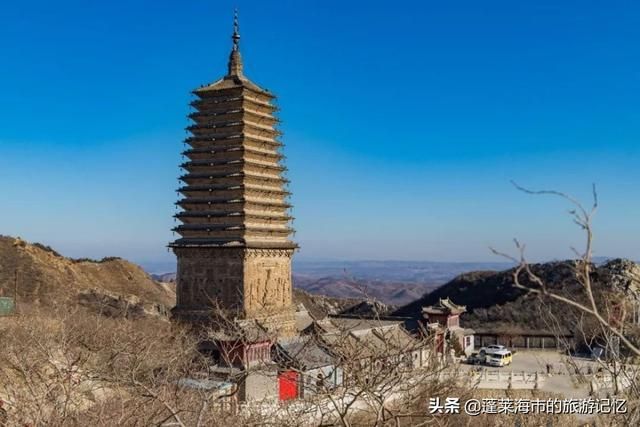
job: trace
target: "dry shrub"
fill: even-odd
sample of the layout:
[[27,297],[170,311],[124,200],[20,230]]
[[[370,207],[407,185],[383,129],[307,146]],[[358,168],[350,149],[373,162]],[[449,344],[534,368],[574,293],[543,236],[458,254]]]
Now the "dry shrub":
[[15,424],[36,425],[70,425],[83,424],[112,425],[116,424],[141,425],[157,424],[169,419],[179,423],[186,423],[181,419],[199,415],[202,398],[197,392],[177,386],[179,380],[207,372],[207,362],[197,351],[197,339],[179,327],[159,319],[128,320],[107,318],[79,309],[71,312],[43,313],[36,310],[27,315],[2,320],[0,331],[2,345],[0,352],[0,395],[7,403],[9,420]]

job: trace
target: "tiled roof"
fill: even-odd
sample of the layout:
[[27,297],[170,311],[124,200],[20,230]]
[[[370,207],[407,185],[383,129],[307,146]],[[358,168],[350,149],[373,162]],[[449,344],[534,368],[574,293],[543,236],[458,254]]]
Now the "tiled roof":
[[245,77],[243,76],[226,76],[210,84],[197,89],[194,92],[198,93],[203,92],[216,90],[229,89],[244,87],[255,91],[260,92],[266,95],[272,96],[270,92],[262,88]]
[[305,369],[311,369],[330,365],[334,364],[334,357],[327,351],[312,337],[296,337],[288,340],[282,340],[278,342],[278,350],[281,355]]
[[423,307],[423,313],[432,314],[458,314],[462,313],[466,311],[466,306],[459,306],[452,302],[448,297],[444,299],[439,299],[438,303],[431,306]]

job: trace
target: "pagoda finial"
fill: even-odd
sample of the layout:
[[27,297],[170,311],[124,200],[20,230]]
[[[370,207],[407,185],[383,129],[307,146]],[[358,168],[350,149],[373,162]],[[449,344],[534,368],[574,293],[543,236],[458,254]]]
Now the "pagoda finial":
[[228,77],[239,77],[243,76],[243,66],[241,57],[239,49],[239,44],[240,36],[239,32],[238,13],[237,8],[234,12],[233,32],[232,37],[233,44],[232,49],[230,54],[228,66]]
[[234,16],[233,29],[234,29],[232,37],[233,43],[233,51],[238,51],[239,49],[239,44],[240,36],[239,31],[238,12],[237,7],[234,11]]

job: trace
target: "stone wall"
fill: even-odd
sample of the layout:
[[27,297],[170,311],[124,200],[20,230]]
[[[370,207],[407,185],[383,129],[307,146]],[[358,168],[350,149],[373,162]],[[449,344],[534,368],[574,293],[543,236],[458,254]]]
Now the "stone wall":
[[253,401],[276,400],[278,396],[278,384],[277,371],[266,369],[261,370],[249,371],[245,379],[241,384],[239,390],[239,399],[242,401]]

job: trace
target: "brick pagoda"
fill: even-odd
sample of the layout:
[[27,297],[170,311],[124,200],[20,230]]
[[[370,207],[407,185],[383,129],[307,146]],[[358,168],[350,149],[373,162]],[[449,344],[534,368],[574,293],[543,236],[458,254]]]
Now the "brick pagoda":
[[257,320],[266,327],[283,335],[292,334],[294,327],[294,309],[292,303],[291,258],[297,245],[289,239],[293,231],[290,226],[287,181],[284,177],[282,146],[275,116],[274,95],[245,78],[239,47],[238,16],[234,20],[233,46],[229,57],[227,74],[223,78],[193,91],[197,98],[191,104],[195,111],[189,116],[193,123],[188,128],[190,135],[185,141],[189,148],[182,153],[187,159],[181,166],[186,173],[179,178],[184,184],[178,191],[184,196],[177,203],[182,210],[174,216],[182,223],[173,229],[181,236],[170,245],[177,257],[177,304],[173,311],[177,318],[190,321],[202,321],[212,316],[212,307],[220,307],[240,318]]

